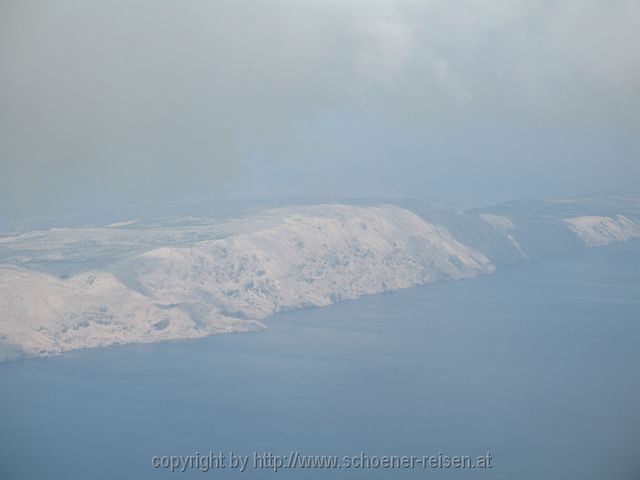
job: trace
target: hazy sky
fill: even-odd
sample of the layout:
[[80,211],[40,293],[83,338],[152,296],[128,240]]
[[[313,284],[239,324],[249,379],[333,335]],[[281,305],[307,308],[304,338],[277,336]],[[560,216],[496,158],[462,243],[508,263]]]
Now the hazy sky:
[[561,197],[585,192],[640,191],[640,3],[636,0],[595,0],[241,1],[0,0],[0,216],[47,214],[95,204],[176,199],[208,193],[246,196],[292,194],[416,197],[437,195],[474,204],[526,197]]

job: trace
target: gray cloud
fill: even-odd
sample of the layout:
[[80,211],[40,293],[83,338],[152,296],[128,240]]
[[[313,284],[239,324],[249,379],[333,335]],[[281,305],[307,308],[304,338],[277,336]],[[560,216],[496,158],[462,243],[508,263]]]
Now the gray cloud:
[[436,194],[480,202],[516,196],[544,196],[603,190],[637,190],[640,119],[640,6],[634,1],[567,0],[534,2],[521,0],[407,1],[185,1],[55,1],[6,0],[0,4],[0,195],[3,215],[32,214],[94,202],[169,199],[209,191],[255,194],[297,193],[418,196]]

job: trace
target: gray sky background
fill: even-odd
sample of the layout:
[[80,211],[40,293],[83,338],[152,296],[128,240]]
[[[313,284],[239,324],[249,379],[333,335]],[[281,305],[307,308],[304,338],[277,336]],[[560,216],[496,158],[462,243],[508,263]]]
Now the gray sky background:
[[0,216],[52,214],[92,205],[176,199],[209,193],[245,196],[314,194],[407,197],[442,196],[474,205],[526,197],[560,197],[592,192],[638,192],[640,175],[640,2],[633,0],[588,0],[258,1],[182,1],[0,0]]

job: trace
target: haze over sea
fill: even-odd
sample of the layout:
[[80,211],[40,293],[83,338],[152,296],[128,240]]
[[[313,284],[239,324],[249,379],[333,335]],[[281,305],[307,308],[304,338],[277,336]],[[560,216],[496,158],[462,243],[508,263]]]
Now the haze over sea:
[[268,330],[256,333],[217,335],[203,339],[75,351],[52,358],[0,363],[0,477],[62,479],[153,478],[173,475],[165,469],[152,469],[152,456],[218,452],[287,454],[293,450],[305,455],[435,455],[439,454],[476,456],[492,452],[492,470],[292,470],[219,470],[173,473],[180,478],[354,478],[637,479],[640,450],[640,349],[640,242],[634,241],[501,268],[494,275],[441,283],[341,303],[325,308],[276,314],[267,320]]

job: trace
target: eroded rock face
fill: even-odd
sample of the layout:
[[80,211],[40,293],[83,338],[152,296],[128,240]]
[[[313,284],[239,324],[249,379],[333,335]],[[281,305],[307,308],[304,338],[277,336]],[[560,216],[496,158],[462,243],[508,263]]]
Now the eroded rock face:
[[320,307],[345,299],[449,279],[458,279],[492,272],[502,250],[510,262],[558,252],[581,245],[593,246],[640,237],[640,223],[623,215],[525,221],[487,212],[469,216],[450,211],[452,230],[398,206],[319,205],[263,210],[253,214],[221,221],[202,220],[166,225],[156,223],[151,227],[126,221],[103,228],[71,228],[29,233],[0,239],[0,359],[57,354],[66,350],[115,344],[198,337],[223,332],[249,331],[264,328],[260,321],[274,312],[311,306]]
[[640,222],[632,220],[623,215],[617,215],[613,217],[599,216],[583,216],[570,218],[565,220],[571,228],[584,242],[588,246],[600,246],[622,241],[626,241],[640,236]]

